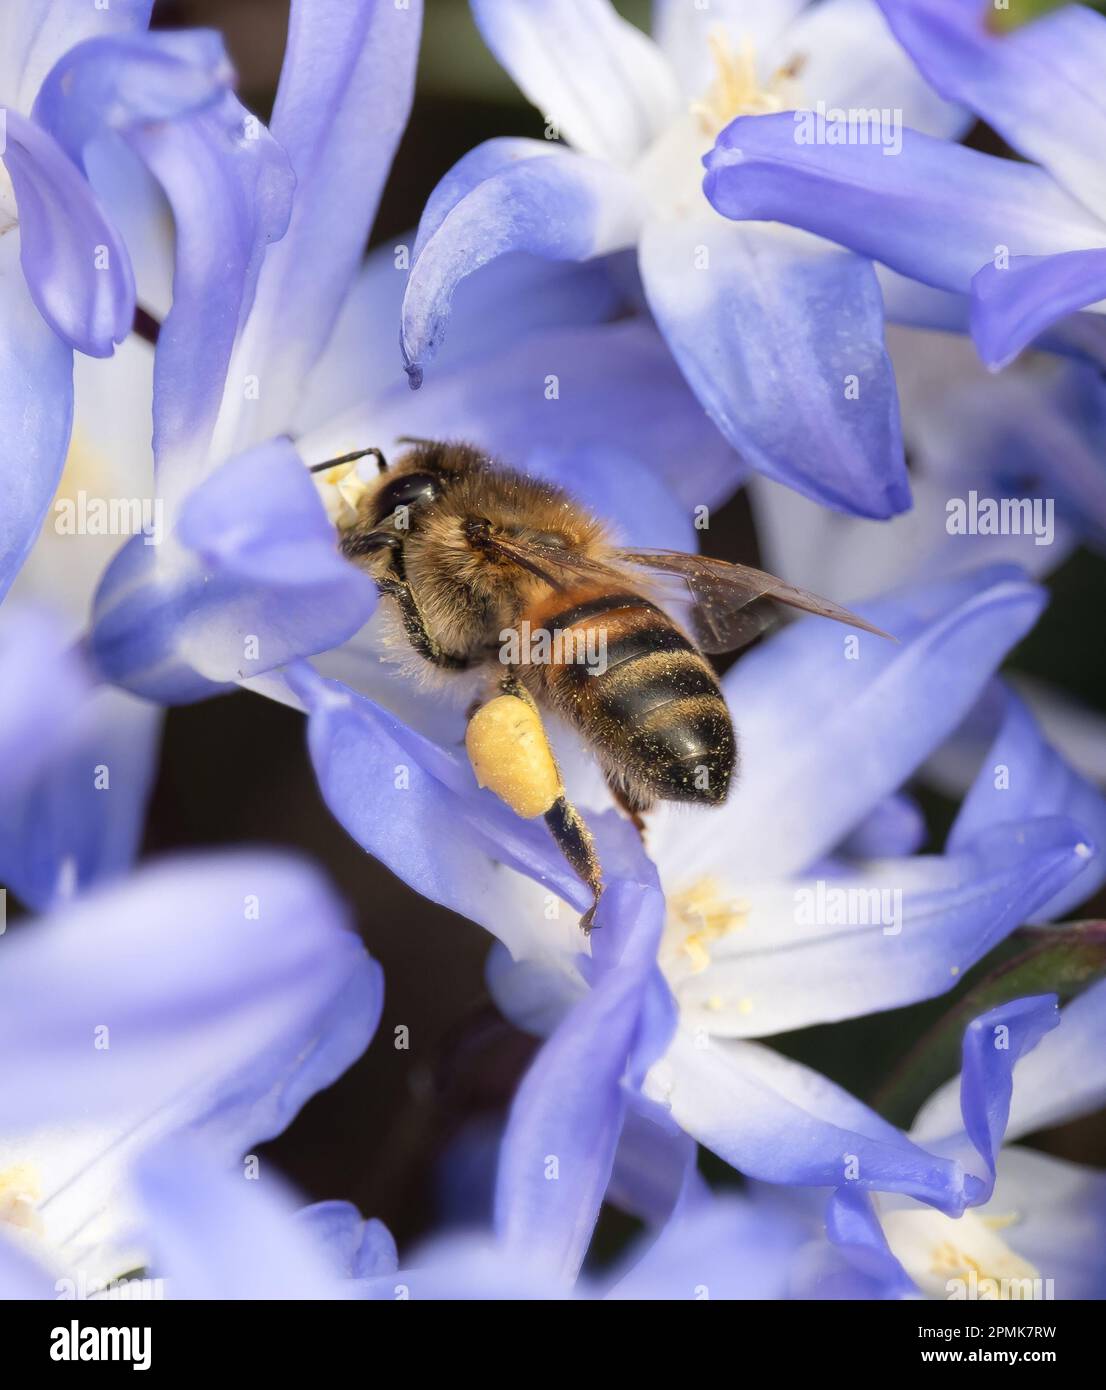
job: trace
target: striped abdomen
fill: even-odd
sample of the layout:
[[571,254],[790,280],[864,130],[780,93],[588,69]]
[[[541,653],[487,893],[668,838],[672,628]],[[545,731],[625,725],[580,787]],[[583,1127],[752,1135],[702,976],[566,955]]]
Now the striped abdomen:
[[557,595],[528,616],[532,626],[552,633],[553,661],[533,668],[546,700],[597,748],[608,771],[627,788],[634,803],[643,808],[655,799],[715,803],[725,800],[736,761],[736,743],[732,723],[713,670],[668,616],[642,596],[631,593],[598,594]]

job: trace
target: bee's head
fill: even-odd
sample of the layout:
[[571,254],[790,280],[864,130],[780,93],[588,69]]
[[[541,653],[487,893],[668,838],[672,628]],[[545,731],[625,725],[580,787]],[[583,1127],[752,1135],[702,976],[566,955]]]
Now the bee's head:
[[[343,549],[350,554],[400,544],[424,508],[440,499],[453,483],[484,461],[482,454],[468,446],[422,440],[400,441],[414,444],[389,467],[380,449],[365,449],[312,467],[311,472],[318,474],[323,501],[341,536]],[[375,476],[366,477],[364,460],[372,456],[378,466]]]

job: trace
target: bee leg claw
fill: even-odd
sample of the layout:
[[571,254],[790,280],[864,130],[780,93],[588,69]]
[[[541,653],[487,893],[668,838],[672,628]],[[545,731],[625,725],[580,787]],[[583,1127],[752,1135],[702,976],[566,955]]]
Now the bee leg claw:
[[581,916],[579,925],[585,936],[589,936],[595,926],[595,917],[603,891],[600,887],[596,892],[592,905]]

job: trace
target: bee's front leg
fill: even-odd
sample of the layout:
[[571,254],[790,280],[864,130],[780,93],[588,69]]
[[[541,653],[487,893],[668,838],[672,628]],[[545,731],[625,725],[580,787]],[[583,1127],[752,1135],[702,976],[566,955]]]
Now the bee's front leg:
[[568,862],[593,892],[593,903],[579,922],[585,933],[590,932],[603,887],[601,870],[592,835],[583,819],[567,797],[563,781],[536,703],[516,676],[509,674],[499,682],[499,694],[470,714],[465,743],[478,783],[492,791],[524,820],[542,816]]

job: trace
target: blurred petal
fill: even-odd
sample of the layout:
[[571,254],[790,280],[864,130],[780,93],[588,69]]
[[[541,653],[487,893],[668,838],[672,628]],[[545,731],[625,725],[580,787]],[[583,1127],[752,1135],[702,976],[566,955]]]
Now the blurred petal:
[[[481,360],[465,362],[432,373],[416,396],[399,383],[383,396],[363,398],[348,412],[299,444],[305,457],[322,459],[342,453],[350,440],[376,439],[387,449],[391,440],[405,434],[429,438],[463,439],[487,450],[514,467],[544,475],[586,498],[630,536],[640,534],[640,543],[693,550],[690,508],[719,505],[735,491],[744,473],[739,459],[706,416],[672,360],[667,346],[652,324],[637,318],[513,337]],[[487,306],[498,324],[498,306]]]
[[0,1111],[8,1133],[67,1119],[109,1116],[163,1129],[203,1128],[229,1160],[244,1145],[278,1134],[311,1094],[329,1084],[366,1048],[382,1007],[380,970],[346,926],[346,912],[314,870],[278,855],[244,854],[182,858],[140,871],[119,887],[97,890],[29,930],[0,938],[6,964],[0,982],[0,1049],[20,1063],[0,1072]]
[[883,340],[882,303],[872,267],[864,260],[788,228],[728,226],[714,216],[703,216],[692,221],[647,223],[640,251],[642,277],[651,308],[690,385],[715,423],[750,465],[836,509],[882,518],[908,507],[909,497],[894,381]]
[[501,167],[463,194],[445,214],[431,195],[432,216],[442,218],[435,231],[425,241],[411,268],[403,305],[401,343],[411,385],[421,385],[423,366],[433,357],[449,315],[451,298],[459,281],[500,256],[519,251],[554,260],[584,261],[634,244],[639,224],[638,194],[630,180],[600,161],[535,141],[530,156],[520,157],[514,141]]
[[380,1221],[363,1219],[354,1204],[343,1201],[325,1201],[301,1209],[296,1215],[297,1222],[308,1232],[313,1243],[331,1259],[334,1273],[343,1278],[370,1278],[394,1273],[398,1266],[395,1242],[387,1228]]
[[[586,1252],[611,1175],[624,1112],[622,1082],[640,1035],[647,984],[656,977],[656,952],[664,917],[664,900],[655,886],[618,881],[606,888],[595,926],[607,937],[616,933],[624,943],[617,961],[609,961],[587,995],[564,1019],[534,1060],[515,1097],[501,1148],[496,1193],[496,1229],[508,1255],[523,1257],[567,1282],[575,1278]],[[647,1066],[665,1041],[657,1038],[642,1062]],[[597,936],[596,944],[613,953],[612,943]]]
[[804,60],[798,81],[805,108],[815,108],[819,100],[828,108],[892,111],[899,122],[928,135],[957,139],[972,125],[972,114],[938,96],[935,86],[930,86],[893,34],[873,0],[825,0],[819,4],[807,6],[787,32],[779,56],[801,55]]
[[747,1176],[770,1182],[835,1187],[848,1183],[858,1189],[903,1192],[949,1212],[960,1211],[979,1186],[950,1160],[930,1154],[829,1080],[759,1044],[706,1038],[681,1027],[665,1057],[650,1073],[645,1092],[668,1106],[675,1121],[701,1143]]
[[166,1280],[168,1296],[179,1299],[226,1300],[324,1299],[339,1296],[341,1289],[305,1225],[296,1220],[294,1197],[270,1179],[263,1183],[224,1171],[199,1146],[174,1139],[141,1156],[135,1167],[135,1186],[152,1251],[150,1268]]
[[1013,256],[1049,254],[1103,245],[1106,227],[1059,188],[1044,171],[903,129],[901,153],[889,158],[879,145],[798,143],[804,132],[796,123],[804,112],[740,118],[727,127],[706,159],[705,194],[718,211],[730,219],[779,220],[828,238],[934,287],[967,292],[973,275],[1003,250]]
[[938,995],[954,986],[966,970],[1083,870],[1080,828],[1067,819],[1053,817],[987,827],[947,855],[877,861],[828,879],[802,879],[779,886],[734,881],[723,871],[720,881],[738,895],[745,909],[740,928],[713,945],[711,965],[683,980],[676,990],[684,1020],[721,1037],[763,1036],[893,1008]]
[[1106,137],[1106,105],[1100,77],[1106,66],[1106,19],[1082,5],[1066,5],[1053,13],[1001,33],[991,27],[992,7],[981,0],[878,0],[887,20],[922,73],[946,96],[969,107],[1023,156],[1044,166],[1067,190],[1106,220],[1106,179],[1100,154]]
[[873,808],[872,812],[849,834],[842,848],[845,855],[852,858],[880,858],[914,855],[925,842],[928,833],[924,815],[916,800],[908,794],[900,792],[890,796]]
[[572,144],[585,153],[627,164],[656,138],[679,108],[679,94],[674,73],[651,39],[618,15],[608,0],[472,0],[472,12],[484,39],[530,101]]
[[[353,286],[386,179],[411,106],[422,16],[422,2],[397,7],[393,0],[359,0],[336,6],[321,0],[293,0],[287,50],[271,121],[272,136],[288,153],[297,183],[288,231],[266,256],[249,322],[234,363],[239,378],[251,373],[260,381],[258,402],[239,404],[244,426],[232,446],[244,447],[286,427],[307,374],[326,344],[344,300]],[[394,336],[389,335],[394,360]]]
[[1030,1261],[1045,1277],[1054,1279],[1056,1298],[1101,1301],[1106,1295],[1106,1251],[1101,1236],[1106,1217],[1106,1173],[1015,1146],[1008,1146],[999,1157],[997,1179],[990,1207],[997,1213],[1017,1212],[1018,1218],[1010,1237],[1019,1254]]
[[[172,309],[160,329],[154,380],[154,440],[160,488],[170,509],[204,476],[215,421],[223,397],[233,343],[249,311],[262,259],[270,242],[279,239],[287,227],[294,176],[284,151],[229,93],[222,101],[191,117],[134,133],[132,143],[166,193],[176,222],[176,245]],[[229,383],[232,391],[256,395],[248,380]]]
[[0,1300],[7,1302],[17,1300],[51,1300],[57,1298],[57,1288],[52,1274],[37,1261],[18,1239],[18,1233],[13,1229],[0,1236]]
[[31,298],[47,322],[67,344],[93,356],[110,356],[114,344],[130,332],[134,311],[134,283],[126,249],[80,170],[45,130],[29,120],[9,110],[3,159],[14,189],[21,231],[22,267]]
[[1049,256],[1013,256],[1005,268],[985,264],[972,279],[971,330],[983,361],[994,370],[1002,367],[1060,318],[1106,298],[1106,250],[1089,250]]
[[97,596],[91,651],[108,678],[150,698],[184,701],[204,692],[203,682],[216,685],[250,677],[304,655],[336,646],[362,627],[376,605],[376,588],[370,579],[341,556],[329,521],[310,475],[290,443],[277,439],[227,461],[186,499],[175,532],[162,548],[135,537],[110,568]]
[[65,642],[58,622],[44,613],[9,605],[0,613],[0,765],[4,770],[2,813],[7,815],[30,785],[59,753],[65,753],[71,728],[75,724],[88,694],[89,679],[78,658]]
[[61,57],[82,41],[106,35],[144,30],[149,22],[152,0],[113,0],[107,5],[88,4],[88,0],[37,0],[33,6],[14,5],[4,6],[0,19],[0,99],[22,111],[29,111],[44,77]]
[[633,1251],[616,1272],[616,1282],[606,1297],[617,1300],[782,1300],[789,1295],[796,1256],[807,1235],[797,1221],[790,1223],[757,1208],[745,1198],[726,1195],[672,1220],[638,1259]]
[[[1087,989],[1061,1011],[1059,1025],[1017,1062],[1006,1130],[1007,1141],[1095,1112],[1106,1100],[1106,982],[1101,981]],[[931,1142],[956,1133],[960,1127],[962,1078],[954,1078],[934,1092],[917,1116],[911,1133],[922,1142]]]
[[[126,872],[134,861],[142,840],[147,804],[157,766],[162,714],[156,706],[109,687],[101,687],[80,712],[79,728],[66,746],[57,748],[57,725],[48,726],[53,757],[19,800],[0,808],[0,878],[28,906],[40,912],[93,885]],[[71,722],[79,712],[71,707],[65,714]],[[35,715],[42,720],[46,709],[40,706]]]
[[1026,921],[1047,921],[1063,916],[1094,894],[1106,879],[1106,797],[1068,765],[1062,756],[1051,747],[1026,705],[1010,690],[1002,690],[1002,723],[960,810],[947,840],[950,851],[961,849],[988,827],[1043,816],[1065,816],[1079,828],[1086,842],[1082,869],[1055,898],[1031,911],[1026,907]]
[[19,261],[19,232],[12,228],[0,241],[0,600],[4,596],[33,545],[61,476],[69,440],[73,405],[72,352],[43,321],[28,292]]
[[783,630],[739,662],[724,679],[724,690],[736,718],[743,751],[742,780],[724,807],[697,815],[662,813],[651,820],[651,848],[662,867],[670,862],[689,878],[714,871],[720,842],[727,845],[727,869],[736,877],[760,881],[797,872],[834,848],[884,797],[893,792],[960,723],[1006,653],[1035,623],[1046,600],[1043,592],[1009,569],[991,568],[964,577],[918,585],[860,607],[867,618],[899,639],[893,642],[818,619],[805,619]]

